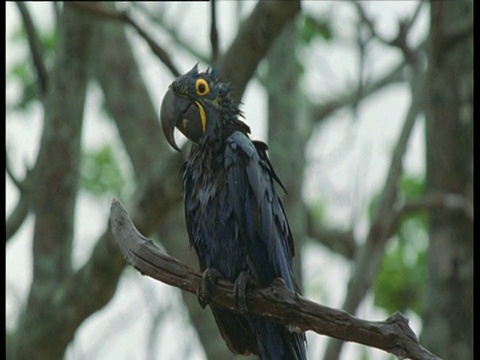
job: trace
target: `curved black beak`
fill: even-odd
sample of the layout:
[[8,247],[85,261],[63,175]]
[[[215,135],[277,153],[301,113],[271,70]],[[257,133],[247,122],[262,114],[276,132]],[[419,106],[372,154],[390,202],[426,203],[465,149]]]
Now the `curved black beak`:
[[167,141],[175,150],[180,151],[180,150],[175,141],[174,133],[175,128],[182,119],[187,110],[191,104],[189,100],[180,96],[176,96],[171,87],[167,91],[162,102],[160,116],[162,127],[163,132],[165,137]]
[[161,122],[164,135],[171,146],[178,151],[181,151],[175,143],[174,134],[175,127],[179,129],[187,138],[196,143],[198,143],[205,131],[206,121],[206,116],[202,106],[196,101],[184,96],[176,94],[170,86],[164,98],[161,107]]

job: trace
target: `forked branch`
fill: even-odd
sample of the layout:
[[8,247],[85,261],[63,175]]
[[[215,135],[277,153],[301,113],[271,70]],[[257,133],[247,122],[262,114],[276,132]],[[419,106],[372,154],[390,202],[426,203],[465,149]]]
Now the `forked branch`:
[[[357,318],[343,311],[320,305],[304,298],[300,295],[289,290],[282,281],[275,281],[271,286],[263,289],[247,289],[246,301],[250,314],[267,317],[286,326],[292,331],[305,331],[310,330],[319,334],[337,338],[344,341],[350,341],[380,349],[393,354],[402,359],[427,360],[439,358],[420,345],[416,336],[408,324],[408,320],[400,313],[396,313],[384,321],[368,321]],[[133,266],[142,274],[189,292],[195,295],[201,284],[201,273],[187,266],[174,258],[163,253],[148,239],[141,235],[135,227],[122,204],[114,199],[112,202],[110,219],[111,229],[127,262]],[[221,278],[211,290],[211,302],[218,306],[224,307],[236,312],[240,312],[236,305],[232,283]]]

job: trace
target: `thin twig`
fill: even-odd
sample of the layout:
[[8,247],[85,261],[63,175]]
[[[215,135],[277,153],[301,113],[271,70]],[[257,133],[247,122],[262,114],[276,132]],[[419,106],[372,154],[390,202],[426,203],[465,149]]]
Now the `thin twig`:
[[366,25],[370,32],[370,36],[376,39],[385,45],[397,47],[401,50],[408,63],[412,65],[416,63],[416,56],[417,52],[412,50],[407,43],[407,36],[419,14],[424,1],[419,1],[415,10],[409,19],[400,20],[398,26],[398,32],[396,37],[392,39],[387,38],[377,32],[373,21],[366,13],[361,3],[357,0],[351,0],[357,10],[357,12],[362,23]]
[[309,209],[306,214],[307,219],[306,224],[306,236],[323,245],[332,251],[345,257],[346,259],[353,260],[355,254],[357,250],[357,246],[352,230],[347,230],[343,231],[331,228],[327,228],[318,226],[318,222],[315,218],[313,212]]
[[192,44],[191,44],[181,36],[177,30],[177,26],[172,26],[165,20],[163,16],[157,16],[154,12],[147,8],[145,4],[141,2],[132,2],[132,6],[134,7],[149,19],[168,33],[171,38],[175,44],[187,52],[195,58],[205,63],[209,63],[209,57],[195,49]]
[[17,204],[6,220],[6,244],[18,230],[24,222],[28,215],[30,208],[29,200],[25,193],[21,193]]
[[388,236],[393,235],[403,218],[410,213],[421,211],[450,211],[463,213],[467,219],[473,223],[474,221],[474,208],[472,203],[470,202],[462,195],[443,192],[438,191],[438,192],[426,194],[420,199],[407,201],[399,208],[394,217],[387,232]]
[[24,180],[19,180],[12,170],[7,151],[6,153],[5,164],[6,172],[9,177],[20,193],[20,197],[15,207],[6,220],[6,242],[11,239],[21,226],[27,217],[30,209],[30,200],[29,196],[31,185],[33,182],[33,171],[26,166],[26,174]]
[[435,210],[458,211],[462,212],[469,221],[474,222],[474,208],[472,203],[468,201],[466,197],[462,195],[442,192],[436,192],[425,195],[423,198],[416,201],[411,200],[405,203],[401,211],[405,213],[422,210]]
[[358,94],[358,89],[349,86],[348,91],[343,95],[336,96],[335,99],[318,104],[310,104],[310,113],[315,122],[321,122],[334,112],[346,106],[349,106],[355,102],[363,99],[390,85],[404,81],[403,73],[405,68],[405,63],[401,63],[393,68],[390,72],[376,81],[364,83],[362,89],[362,97],[360,100]]
[[33,64],[37,72],[39,85],[40,89],[41,97],[46,93],[48,81],[48,72],[46,68],[44,59],[43,54],[43,50],[41,46],[37,31],[34,24],[29,12],[24,2],[15,2],[18,8],[21,15],[27,36],[27,39],[29,46]]
[[219,55],[219,39],[216,20],[216,9],[217,3],[215,0],[211,0],[210,3],[211,17],[210,38],[210,39],[212,50],[211,59],[212,57],[212,63],[215,63]]
[[71,4],[81,10],[87,11],[95,15],[108,19],[122,22],[131,25],[137,32],[147,43],[154,54],[162,61],[175,77],[180,76],[180,72],[176,67],[167,52],[126,12],[122,12],[104,7],[95,3],[89,2],[71,2]]

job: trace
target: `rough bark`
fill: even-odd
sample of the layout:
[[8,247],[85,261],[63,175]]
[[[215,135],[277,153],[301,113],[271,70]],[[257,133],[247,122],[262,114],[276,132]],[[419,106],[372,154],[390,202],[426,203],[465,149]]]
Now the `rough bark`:
[[[473,1],[460,1],[456,2],[431,2],[431,30],[429,54],[429,66],[427,74],[428,88],[428,100],[426,106],[427,192],[446,192],[463,197],[473,204]],[[429,213],[428,278],[423,310],[423,327],[422,338],[426,344],[443,357],[450,359],[473,359],[473,221],[463,212],[446,212],[438,209]]]

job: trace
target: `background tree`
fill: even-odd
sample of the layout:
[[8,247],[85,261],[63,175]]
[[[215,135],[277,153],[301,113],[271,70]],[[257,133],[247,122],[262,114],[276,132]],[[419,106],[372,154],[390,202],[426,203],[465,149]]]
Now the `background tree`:
[[[17,202],[9,208],[6,223],[7,263],[22,232],[34,217],[31,246],[33,264],[28,296],[17,308],[18,320],[7,328],[7,355],[11,359],[108,357],[106,346],[128,328],[120,316],[88,349],[75,349],[80,329],[116,301],[137,309],[121,289],[139,282],[133,271],[124,271],[125,262],[108,228],[108,210],[112,194],[123,200],[141,233],[152,235],[167,252],[195,268],[196,264],[184,230],[179,168],[185,154],[170,152],[162,136],[158,120],[158,104],[169,82],[198,61],[219,67],[222,77],[233,83],[237,102],[248,88],[266,93],[268,113],[268,141],[272,161],[289,192],[284,202],[296,241],[298,267],[305,270],[303,286],[306,297],[328,300],[317,287],[319,275],[308,277],[308,265],[336,258],[353,270],[342,307],[353,314],[371,293],[376,304],[389,312],[404,310],[412,317],[422,316],[424,345],[442,358],[472,359],[473,325],[473,232],[473,170],[472,1],[419,3],[411,6],[389,33],[378,29],[374,3],[353,2],[318,6],[310,2],[248,2],[229,5],[239,23],[223,25],[227,3],[215,2],[191,5],[133,3],[116,7],[108,3],[52,3],[54,27],[39,31],[32,4],[15,3],[23,24],[6,50],[29,48],[29,54],[7,67],[7,182],[16,186]],[[368,170],[361,170],[359,179],[350,181],[353,197],[346,203],[352,221],[341,227],[329,220],[335,211],[332,202],[315,195],[321,187],[316,185],[319,148],[338,131],[365,126],[362,114],[374,95],[387,93],[394,86],[403,86],[412,99],[392,152],[384,181],[375,186],[377,195],[368,201],[371,215],[358,193],[369,186]],[[146,283],[128,291],[135,299],[145,296],[149,316],[147,348],[134,357],[157,358],[163,340],[170,323],[176,324],[182,347],[170,351],[192,359],[197,351],[186,339],[194,339],[185,322],[192,324],[208,359],[233,358],[218,333],[210,313],[201,310],[194,296],[163,289],[164,298],[183,299],[189,320],[172,319],[170,313],[181,312],[182,306],[158,299],[160,285]],[[355,56],[352,78],[327,84],[325,66],[320,77],[317,47],[327,48],[346,42]],[[9,134],[34,107],[43,121],[38,150],[29,169],[18,159],[19,144],[10,140]],[[407,173],[404,165],[410,138],[426,114],[426,176]],[[106,139],[96,148],[88,147],[92,117],[97,128],[105,127]],[[429,10],[431,27],[420,41],[411,41],[416,27]],[[350,15],[352,33],[345,37],[333,20],[346,10]],[[255,128],[262,117],[258,108],[249,114],[254,98],[243,98],[248,123]],[[85,194],[104,211],[97,220],[93,211],[81,213]],[[331,340],[324,359],[338,359],[343,343]],[[96,222],[99,232],[88,239],[80,236],[82,225]],[[207,28],[208,37],[190,37],[192,24],[202,24]],[[387,54],[401,54],[396,62],[378,63],[377,50]],[[104,114],[91,116],[90,102],[103,103]],[[354,144],[348,141],[339,146],[344,152],[332,161],[339,162]],[[309,336],[309,353],[317,358],[316,337]],[[78,252],[86,242],[93,244],[79,262]],[[14,296],[16,285],[7,283],[7,300]],[[153,81],[146,58],[158,68]],[[8,92],[13,82],[21,91],[12,96]],[[387,69],[379,73],[371,69],[379,64]],[[112,122],[100,121],[106,113]],[[321,178],[336,176],[322,172]],[[190,8],[197,14],[188,18]]]
[[471,37],[473,18],[473,2],[466,1],[453,6],[447,3],[433,3],[430,10],[431,22],[431,32],[429,46],[429,64],[426,81],[427,91],[425,100],[427,160],[426,185],[426,193],[435,196],[444,196],[445,205],[455,203],[459,199],[459,211],[447,211],[441,208],[433,208],[429,213],[429,234],[430,242],[427,254],[428,264],[428,278],[424,299],[423,321],[425,326],[421,336],[430,347],[447,358],[473,359],[473,209],[471,205],[473,200],[473,42]]

